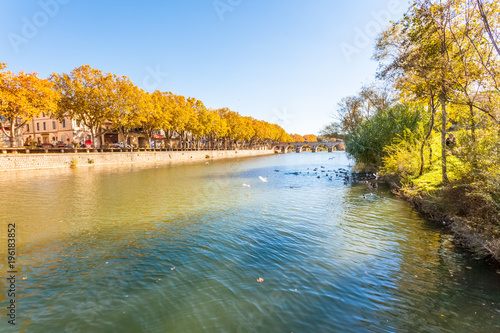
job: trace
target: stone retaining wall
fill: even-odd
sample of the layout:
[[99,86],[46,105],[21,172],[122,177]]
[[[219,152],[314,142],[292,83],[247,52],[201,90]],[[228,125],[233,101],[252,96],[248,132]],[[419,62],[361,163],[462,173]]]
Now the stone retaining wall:
[[163,163],[176,163],[216,159],[267,155],[274,154],[274,150],[239,150],[215,151],[175,151],[153,152],[124,152],[102,153],[95,152],[91,153],[43,154],[4,154],[0,155],[0,171],[7,171],[70,167],[74,162],[79,167],[84,166],[135,163],[146,163],[150,162]]

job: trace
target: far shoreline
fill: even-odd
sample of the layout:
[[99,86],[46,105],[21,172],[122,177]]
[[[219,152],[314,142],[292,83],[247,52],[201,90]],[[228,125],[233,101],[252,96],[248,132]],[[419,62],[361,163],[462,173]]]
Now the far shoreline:
[[272,150],[201,150],[199,151],[170,151],[136,152],[111,152],[71,153],[37,154],[6,154],[0,155],[0,172],[7,173],[14,171],[21,171],[51,169],[87,167],[87,166],[141,164],[173,164],[199,162],[208,162],[215,160],[274,155],[276,151]]

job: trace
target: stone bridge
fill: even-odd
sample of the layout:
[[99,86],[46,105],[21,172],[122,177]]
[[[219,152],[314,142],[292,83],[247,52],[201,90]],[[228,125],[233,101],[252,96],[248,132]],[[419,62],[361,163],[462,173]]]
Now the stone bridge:
[[324,147],[328,149],[328,152],[332,152],[336,150],[344,150],[344,146],[343,141],[338,140],[334,142],[306,142],[286,143],[276,144],[273,148],[277,153],[281,152],[282,153],[287,153],[289,149],[293,149],[297,153],[301,153],[305,147],[309,147],[313,153],[317,152],[319,147]]

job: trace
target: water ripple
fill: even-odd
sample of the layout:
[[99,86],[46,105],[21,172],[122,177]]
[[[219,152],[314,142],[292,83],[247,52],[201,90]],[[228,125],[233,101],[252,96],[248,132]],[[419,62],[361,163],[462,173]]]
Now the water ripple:
[[[325,166],[326,171],[349,166],[345,154],[339,152],[332,154],[290,154],[238,161],[222,161],[170,167],[129,166],[121,168],[102,167],[48,172],[44,170],[25,173],[0,174],[0,196],[4,205],[17,207],[15,216],[0,210],[0,220],[18,224],[20,253],[19,261],[21,297],[17,300],[24,310],[19,325],[30,332],[399,332],[408,331],[451,332],[495,332],[500,330],[500,280],[493,267],[472,261],[443,234],[382,188],[372,195],[365,186],[315,178],[312,170]],[[268,183],[261,182],[257,176],[268,176]],[[3,308],[7,300],[3,298],[0,303]]]

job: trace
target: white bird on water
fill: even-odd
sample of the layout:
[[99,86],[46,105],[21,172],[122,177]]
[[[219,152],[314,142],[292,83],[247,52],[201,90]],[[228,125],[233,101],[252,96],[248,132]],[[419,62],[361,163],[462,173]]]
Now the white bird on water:
[[259,179],[263,182],[267,182],[267,177],[263,178],[265,177],[259,176]]
[[250,188],[251,186],[247,184],[242,184],[242,186]]

